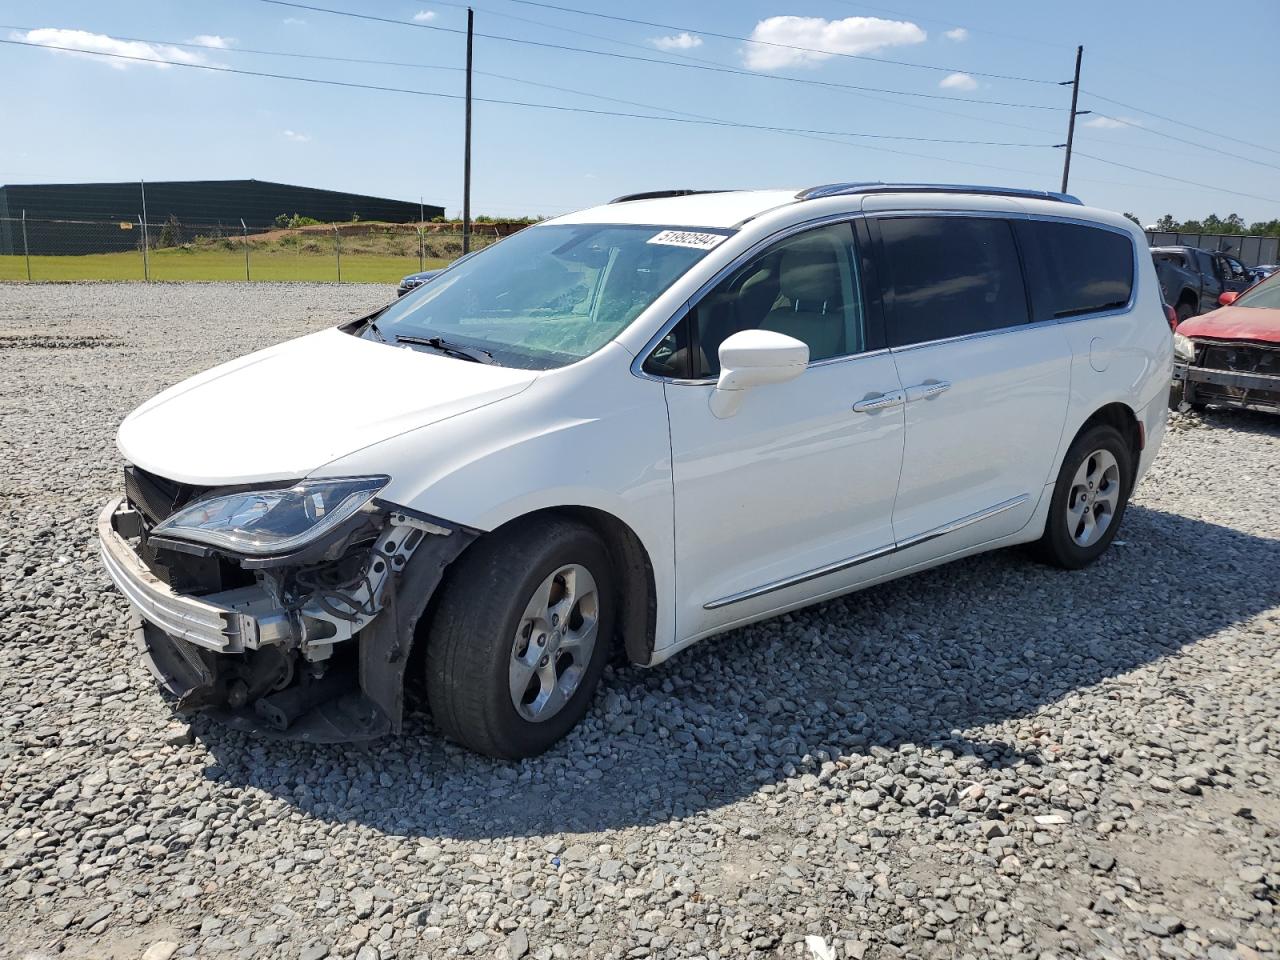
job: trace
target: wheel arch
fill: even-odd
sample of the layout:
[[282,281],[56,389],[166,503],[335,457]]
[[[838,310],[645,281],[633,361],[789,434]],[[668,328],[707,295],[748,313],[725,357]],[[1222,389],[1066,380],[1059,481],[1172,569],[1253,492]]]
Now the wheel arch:
[[1132,476],[1136,476],[1145,440],[1140,422],[1134,409],[1127,403],[1120,401],[1113,401],[1098,408],[1078,428],[1064,449],[1064,454],[1079,436],[1096,425],[1103,424],[1112,426],[1125,438],[1132,460]]
[[[561,518],[571,520],[589,528],[599,536],[608,551],[619,581],[618,612],[616,632],[629,661],[645,666],[651,662],[657,635],[657,589],[653,566],[649,553],[639,535],[623,520],[603,509],[580,505],[560,505],[538,508],[512,517],[477,537],[468,547],[518,526],[536,522],[541,519]],[[429,629],[436,598],[440,592],[437,588],[419,622],[413,642],[413,657],[420,662],[426,647],[425,631]],[[450,567],[465,554],[465,550],[450,561]],[[440,587],[447,581],[450,573],[446,570]]]

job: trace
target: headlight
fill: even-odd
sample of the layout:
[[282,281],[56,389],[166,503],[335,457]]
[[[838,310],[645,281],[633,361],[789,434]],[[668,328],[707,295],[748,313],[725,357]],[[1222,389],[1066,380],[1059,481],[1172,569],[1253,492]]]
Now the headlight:
[[1196,360],[1194,341],[1190,338],[1186,336],[1175,332],[1173,335],[1173,341],[1175,356],[1179,359],[1192,363]]
[[289,488],[243,492],[213,497],[190,504],[156,526],[152,531],[256,556],[291,552],[318,538],[355,514],[390,480],[387,476],[303,481]]

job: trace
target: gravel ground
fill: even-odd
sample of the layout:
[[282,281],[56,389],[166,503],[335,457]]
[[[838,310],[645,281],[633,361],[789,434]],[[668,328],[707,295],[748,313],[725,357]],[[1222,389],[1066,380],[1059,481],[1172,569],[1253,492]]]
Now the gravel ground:
[[[1280,657],[1280,421],[1233,413],[1177,418],[1111,552],[1088,571],[1069,573],[1036,566],[1014,551],[972,559],[707,641],[657,670],[611,669],[587,721],[550,755],[514,766],[487,761],[442,743],[419,716],[403,737],[360,749],[268,744],[201,722],[176,724],[128,642],[125,605],[99,570],[92,521],[120,480],[113,430],[127,411],[169,383],[246,351],[355,315],[392,295],[388,287],[321,285],[101,285],[0,285],[0,889],[0,956],[212,958],[627,957],[1255,958],[1280,956]],[[268,415],[287,430],[287,410]]]

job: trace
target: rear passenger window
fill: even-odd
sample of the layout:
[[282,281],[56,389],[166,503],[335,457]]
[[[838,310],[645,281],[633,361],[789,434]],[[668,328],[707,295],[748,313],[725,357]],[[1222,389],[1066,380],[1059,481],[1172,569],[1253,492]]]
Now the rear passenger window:
[[1020,261],[1011,226],[1004,219],[967,217],[905,217],[878,220],[884,263],[881,273],[887,317],[887,331],[889,346],[904,346],[1026,324],[1029,316]]
[[1132,240],[1118,232],[1080,224],[1033,220],[1019,223],[1017,229],[1030,262],[1035,265],[1030,274],[1036,278],[1032,293],[1037,320],[1060,319],[1124,307],[1130,301],[1134,275],[1134,256]]

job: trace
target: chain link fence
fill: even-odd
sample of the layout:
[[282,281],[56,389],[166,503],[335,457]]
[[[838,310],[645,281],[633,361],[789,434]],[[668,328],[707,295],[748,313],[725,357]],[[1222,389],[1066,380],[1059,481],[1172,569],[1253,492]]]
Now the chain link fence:
[[[160,223],[146,222],[141,218],[115,220],[0,218],[0,281],[140,280],[147,281],[317,281],[394,283],[408,273],[442,267],[462,254],[463,237],[458,224],[401,224],[362,222],[249,228],[243,222],[188,223],[171,216]],[[513,225],[474,224],[470,248],[480,249],[514,230]]]

